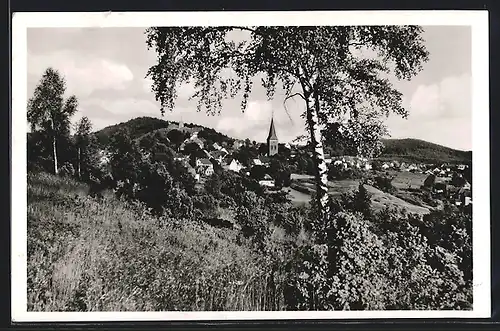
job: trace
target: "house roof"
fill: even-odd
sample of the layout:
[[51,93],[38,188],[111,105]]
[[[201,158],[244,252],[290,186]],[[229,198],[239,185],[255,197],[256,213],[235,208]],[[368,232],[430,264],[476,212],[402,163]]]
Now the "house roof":
[[211,153],[211,156],[215,158],[222,157],[223,157],[227,154],[222,151],[215,151]]
[[270,157],[266,156],[259,156],[258,160],[259,159],[262,163],[269,163],[271,159]]
[[202,159],[199,159],[200,163],[206,165],[212,165],[212,162],[208,159],[204,158],[200,158]]
[[273,118],[272,117],[271,121],[269,133],[268,138],[268,140],[278,140],[275,129],[274,122]]

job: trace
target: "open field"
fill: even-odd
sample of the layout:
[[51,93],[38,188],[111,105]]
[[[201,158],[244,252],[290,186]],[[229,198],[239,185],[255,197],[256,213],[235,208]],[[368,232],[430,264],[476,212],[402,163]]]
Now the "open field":
[[[366,184],[367,191],[372,194],[373,209],[380,210],[388,206],[403,208],[412,213],[423,214],[429,213],[427,206],[418,206],[403,200],[391,194],[383,192],[376,188]],[[397,188],[403,190],[407,189],[410,182],[411,188],[419,188],[427,176],[423,174],[416,174],[408,172],[392,172],[396,176],[392,184]],[[352,191],[357,190],[359,184],[359,180],[338,180],[338,181],[328,181],[329,192],[331,195],[336,196]],[[314,180],[313,176],[307,175],[301,175],[293,174],[292,179],[293,187],[309,190],[314,190]],[[302,204],[307,203],[310,199],[310,195],[298,191],[292,188],[289,191],[290,197],[295,204]]]
[[392,183],[398,189],[406,189],[410,188],[413,189],[420,188],[423,184],[428,175],[427,174],[407,172],[407,171],[393,171],[389,174],[396,176],[395,177]]

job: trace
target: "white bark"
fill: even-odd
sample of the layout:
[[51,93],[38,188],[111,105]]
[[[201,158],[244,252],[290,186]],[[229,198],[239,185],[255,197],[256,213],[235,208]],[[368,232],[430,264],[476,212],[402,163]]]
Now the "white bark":
[[[328,178],[327,175],[328,169],[324,154],[321,131],[319,123],[318,113],[320,109],[319,98],[315,91],[315,87],[318,76],[318,72],[313,72],[311,76],[307,80],[307,74],[301,66],[299,66],[299,76],[304,77],[305,79],[300,80],[304,94],[304,98],[306,102],[306,114],[307,124],[310,135],[310,140],[313,150],[313,159],[315,166],[316,192],[316,196],[318,207],[320,225],[324,227],[325,216],[329,214]],[[325,236],[323,229],[319,229]]]
[[307,96],[307,122],[311,139],[311,143],[313,150],[313,158],[315,165],[316,188],[318,202],[321,209],[321,214],[324,215],[328,212],[328,189],[327,185],[328,181],[327,175],[328,169],[327,164],[325,160],[322,140],[322,136],[319,124],[318,113],[316,106],[315,97],[311,94]]
[[81,179],[81,147],[78,147],[78,179]]
[[56,139],[55,128],[53,120],[51,120],[52,135],[53,155],[54,170],[54,174],[57,175],[58,175],[59,171],[58,166],[57,152]]

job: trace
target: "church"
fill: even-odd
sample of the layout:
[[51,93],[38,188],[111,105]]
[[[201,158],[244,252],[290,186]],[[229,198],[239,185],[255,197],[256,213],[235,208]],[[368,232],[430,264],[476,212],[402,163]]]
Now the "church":
[[273,119],[272,117],[271,121],[268,138],[267,137],[268,156],[272,156],[278,154],[278,148],[279,142],[278,137],[277,137]]

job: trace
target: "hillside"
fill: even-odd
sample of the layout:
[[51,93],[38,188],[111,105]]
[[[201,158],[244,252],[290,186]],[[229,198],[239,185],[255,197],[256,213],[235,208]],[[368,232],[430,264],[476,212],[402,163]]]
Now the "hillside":
[[[385,148],[379,159],[384,160],[395,160],[409,162],[440,163],[440,162],[459,163],[470,163],[472,159],[472,152],[456,150],[451,148],[421,140],[415,139],[384,139],[383,141]],[[128,130],[132,138],[136,139],[148,134],[158,131],[166,133],[178,124],[177,122],[169,122],[161,119],[149,117],[139,117],[128,121],[110,126],[96,132],[95,134],[102,145],[106,145],[113,134],[122,129]],[[185,124],[185,130],[195,130],[199,131],[199,137],[218,143],[226,142],[230,144],[235,140],[213,129],[193,124]]]
[[[129,205],[109,194],[99,201],[88,196],[89,187],[74,180],[41,173],[28,175],[28,279],[28,311],[115,311],[204,310],[208,311],[225,310],[269,310],[262,298],[269,294],[266,280],[269,274],[256,253],[246,246],[238,243],[237,234],[234,230],[216,228],[200,222],[180,220],[179,224],[166,222],[162,223],[139,208]],[[283,301],[277,301],[273,309],[283,310]]]
[[[172,129],[178,127],[179,123],[172,121],[170,122],[162,119],[150,117],[140,117],[124,122],[106,127],[94,133],[101,145],[105,145],[109,142],[109,138],[117,132],[121,130],[127,130],[129,133],[132,139],[138,139],[144,136],[154,134],[154,133],[165,134]],[[198,131],[200,138],[208,139],[214,142],[226,142],[231,143],[235,140],[210,128],[190,123],[186,123],[184,126],[184,131]]]
[[169,122],[161,119],[149,117],[137,117],[139,118],[132,119],[128,121],[106,127],[94,133],[95,134],[100,144],[105,145],[109,142],[109,138],[119,131],[124,129],[128,131],[133,139],[139,138],[139,137],[152,131],[164,128],[168,128]]
[[439,162],[460,163],[470,163],[472,159],[472,151],[462,151],[421,140],[415,139],[384,139],[383,142],[385,146],[383,153],[378,159],[385,160],[394,160],[410,162],[439,163]]

